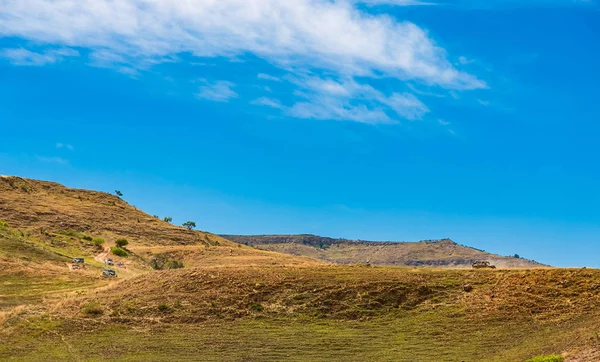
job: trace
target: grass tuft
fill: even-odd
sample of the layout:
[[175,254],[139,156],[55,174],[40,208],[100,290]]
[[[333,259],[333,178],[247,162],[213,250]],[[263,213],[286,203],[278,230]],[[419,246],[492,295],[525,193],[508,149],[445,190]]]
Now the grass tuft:
[[82,312],[84,315],[91,316],[99,316],[103,314],[104,310],[100,304],[96,302],[91,302],[82,308]]
[[263,306],[259,303],[254,303],[250,305],[250,309],[255,311],[260,312],[264,311],[264,306]]

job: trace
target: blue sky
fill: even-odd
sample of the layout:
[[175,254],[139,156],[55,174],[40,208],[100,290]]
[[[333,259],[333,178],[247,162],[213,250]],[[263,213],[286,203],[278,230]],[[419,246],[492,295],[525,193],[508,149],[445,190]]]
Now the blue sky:
[[56,181],[74,187],[123,192],[126,200],[153,215],[172,216],[177,224],[193,219],[201,229],[219,233],[307,233],[354,239],[411,241],[449,237],[458,242],[504,255],[516,254],[558,266],[599,266],[600,204],[598,156],[600,60],[600,13],[595,1],[442,1],[368,0],[360,1],[292,0],[285,2],[271,0],[181,1],[152,0],[94,1],[0,0],[0,173]]

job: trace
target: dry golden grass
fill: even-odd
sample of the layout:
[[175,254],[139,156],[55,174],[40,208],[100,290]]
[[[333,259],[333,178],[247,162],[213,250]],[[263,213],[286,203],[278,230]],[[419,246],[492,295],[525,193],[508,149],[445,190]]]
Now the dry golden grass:
[[94,191],[71,189],[56,183],[4,176],[0,180],[0,220],[7,222],[13,229],[32,230],[42,230],[56,232],[65,230],[83,232],[105,237],[110,240],[125,238],[135,245],[181,245],[192,244],[234,246],[237,245],[216,235],[199,231],[190,231],[184,228],[172,225],[142,212],[114,195]]
[[[332,265],[310,258],[286,255],[239,245],[212,234],[185,230],[151,217],[114,196],[103,193],[69,189],[54,183],[2,177],[0,181],[0,221],[7,221],[11,228],[0,226],[0,340],[0,360],[91,360],[320,361],[523,361],[537,355],[564,353],[569,361],[587,361],[600,354],[600,271],[587,269],[526,269],[492,270],[437,269]],[[105,237],[107,249],[119,238],[128,238],[129,258],[113,258],[128,263],[126,270],[117,269],[120,277],[108,280],[100,277],[105,253],[84,237]],[[185,269],[154,271],[149,261],[159,254],[184,263]],[[86,257],[87,269],[72,272],[66,265],[74,256]],[[436,249],[418,250],[419,257],[438,257]],[[464,291],[468,283],[473,291]]]

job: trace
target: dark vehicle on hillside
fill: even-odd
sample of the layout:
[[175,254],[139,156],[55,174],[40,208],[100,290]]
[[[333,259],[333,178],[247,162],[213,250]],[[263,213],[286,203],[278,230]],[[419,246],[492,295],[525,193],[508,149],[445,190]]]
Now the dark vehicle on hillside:
[[111,266],[114,265],[113,260],[110,258],[108,258],[105,260],[106,264]]
[[496,266],[487,261],[476,261],[472,264],[472,268],[477,269],[489,268],[494,269],[496,268]]
[[108,277],[117,277],[117,275],[115,271],[110,269],[104,269],[103,274],[103,276]]

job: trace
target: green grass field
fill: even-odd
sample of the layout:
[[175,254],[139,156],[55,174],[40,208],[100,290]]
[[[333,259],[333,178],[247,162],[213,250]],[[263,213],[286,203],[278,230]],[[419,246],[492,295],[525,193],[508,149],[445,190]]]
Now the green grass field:
[[105,324],[93,319],[73,321],[40,319],[20,326],[0,349],[0,360],[71,360],[75,358],[86,360],[115,360],[138,361],[156,360],[173,361],[191,360],[218,361],[424,361],[523,361],[536,355],[553,353],[567,347],[574,335],[563,331],[587,325],[585,321],[577,320],[560,323],[540,323],[528,319],[508,321],[504,320],[459,318],[438,313],[412,313],[396,318],[377,318],[363,321],[280,318],[257,318],[215,321],[191,324],[150,323],[142,327],[116,323]]

